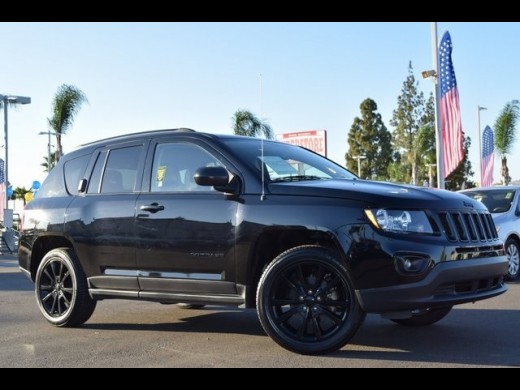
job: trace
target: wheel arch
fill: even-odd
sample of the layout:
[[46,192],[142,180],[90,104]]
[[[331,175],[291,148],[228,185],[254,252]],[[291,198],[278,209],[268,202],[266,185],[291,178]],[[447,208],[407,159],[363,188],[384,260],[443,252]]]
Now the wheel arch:
[[31,255],[30,270],[31,278],[34,282],[36,275],[37,271],[40,264],[45,255],[51,251],[58,248],[73,248],[72,242],[65,237],[56,235],[47,235],[38,238],[34,243],[32,248]]
[[262,232],[257,238],[251,248],[247,268],[247,277],[246,308],[256,308],[256,294],[258,283],[265,269],[276,257],[290,249],[301,246],[310,245],[318,246],[329,249],[340,256],[344,262],[346,259],[337,238],[332,232],[324,230],[313,230],[302,228],[296,228],[292,229],[284,228],[271,228]]
[[520,248],[520,238],[519,234],[515,233],[511,233],[506,239],[504,243],[505,244],[508,240],[512,239],[516,241],[517,244]]

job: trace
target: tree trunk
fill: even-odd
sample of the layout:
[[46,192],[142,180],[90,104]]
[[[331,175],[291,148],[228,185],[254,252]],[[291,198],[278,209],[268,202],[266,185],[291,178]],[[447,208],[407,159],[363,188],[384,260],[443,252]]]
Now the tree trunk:
[[507,156],[503,155],[505,156],[502,156],[502,170],[501,168],[502,181],[503,185],[507,186],[511,182],[511,178],[509,174],[509,169],[507,163]]
[[[63,155],[63,152],[61,140],[61,134],[57,132],[56,133],[57,146],[56,148],[55,155],[55,159],[56,163],[58,162]],[[49,163],[50,165],[50,162]],[[49,171],[50,173],[50,170]]]

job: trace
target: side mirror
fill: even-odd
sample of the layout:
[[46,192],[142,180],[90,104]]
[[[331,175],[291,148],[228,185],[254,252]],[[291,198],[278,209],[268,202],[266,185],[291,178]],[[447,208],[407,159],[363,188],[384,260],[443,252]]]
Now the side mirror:
[[222,187],[228,185],[230,180],[229,173],[225,168],[221,167],[204,167],[197,170],[194,176],[195,183],[201,186],[205,186]]
[[227,195],[238,195],[240,192],[240,188],[239,179],[231,174],[223,167],[204,167],[198,169],[195,173],[194,177],[195,183],[201,186],[212,186],[217,191],[225,193]]

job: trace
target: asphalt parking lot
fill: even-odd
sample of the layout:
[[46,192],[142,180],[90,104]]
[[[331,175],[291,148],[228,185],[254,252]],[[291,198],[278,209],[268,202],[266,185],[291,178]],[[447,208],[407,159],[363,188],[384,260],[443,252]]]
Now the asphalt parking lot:
[[520,367],[520,283],[510,284],[508,293],[490,300],[458,307],[445,319],[432,327],[417,329],[401,327],[374,315],[369,316],[351,343],[342,350],[326,356],[312,357],[295,355],[279,347],[265,335],[253,310],[211,308],[193,311],[152,303],[124,301],[101,301],[91,320],[81,328],[73,329],[54,328],[46,323],[39,313],[33,295],[33,284],[20,273],[15,256],[0,256],[0,367],[458,367],[462,366],[481,367]]

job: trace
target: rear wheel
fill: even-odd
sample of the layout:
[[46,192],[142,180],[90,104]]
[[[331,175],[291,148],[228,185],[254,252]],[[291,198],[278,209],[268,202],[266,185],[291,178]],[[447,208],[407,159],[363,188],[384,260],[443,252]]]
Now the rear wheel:
[[257,295],[257,310],[260,321],[264,329],[273,340],[286,349],[297,353],[311,355],[328,353],[341,348],[354,336],[365,316],[356,298],[353,285],[347,270],[334,253],[324,248],[312,246],[305,246],[292,249],[278,256],[265,270],[260,280]]
[[507,277],[508,280],[515,280],[519,277],[520,263],[520,250],[518,242],[514,238],[509,238],[506,242],[505,246],[506,250],[506,254],[509,262],[509,267]]
[[400,325],[414,327],[428,326],[433,324],[441,320],[449,314],[453,307],[446,307],[444,308],[426,309],[418,310],[414,311],[411,318],[403,319],[392,319],[392,321]]
[[38,307],[47,321],[56,326],[63,327],[74,327],[82,324],[90,318],[96,308],[96,302],[89,295],[86,277],[73,250],[65,248],[50,251],[42,260],[37,271],[35,281],[35,290]]

